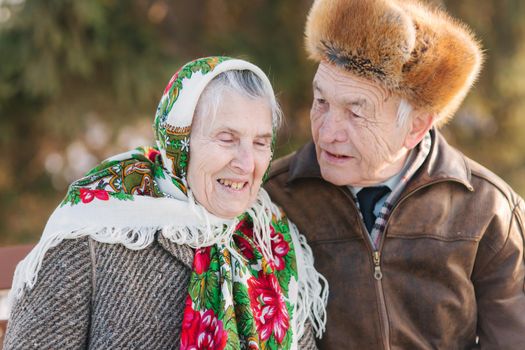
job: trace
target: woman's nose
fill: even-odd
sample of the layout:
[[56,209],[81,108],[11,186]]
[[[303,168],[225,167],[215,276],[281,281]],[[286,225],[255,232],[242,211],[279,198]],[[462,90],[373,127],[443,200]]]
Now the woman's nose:
[[240,145],[234,156],[231,163],[232,167],[240,172],[240,174],[247,174],[253,172],[255,167],[254,151],[250,146]]
[[347,142],[347,133],[344,125],[342,116],[337,114],[333,112],[328,112],[319,128],[319,140],[325,143],[338,142]]

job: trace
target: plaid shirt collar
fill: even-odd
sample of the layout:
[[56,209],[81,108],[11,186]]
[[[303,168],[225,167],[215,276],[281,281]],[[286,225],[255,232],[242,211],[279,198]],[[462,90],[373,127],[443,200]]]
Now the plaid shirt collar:
[[[429,133],[431,140],[431,144],[430,151],[423,163],[410,179],[405,173],[405,184],[396,196],[398,198],[405,193],[409,193],[416,189],[436,181],[453,181],[461,183],[468,190],[472,191],[473,187],[471,183],[471,171],[462,154],[448,144],[441,134],[436,129],[431,129]],[[294,154],[274,163],[274,169],[279,169],[279,164],[285,164],[287,159],[291,158],[289,165],[288,172],[289,176],[287,181],[288,187],[301,179],[316,179],[323,181],[318,163],[316,157],[315,146],[313,142],[309,142]],[[395,201],[389,200],[389,210],[391,210]],[[378,235],[375,240],[379,242]],[[392,191],[391,196],[395,196]]]
[[[417,150],[418,146],[410,151],[408,156],[401,170],[396,174],[385,181],[380,183],[373,186],[384,186],[388,187],[392,192],[399,183],[411,164],[414,162],[415,158],[418,153]],[[355,197],[364,187],[351,186],[347,186]]]
[[[378,215],[371,232],[370,233],[370,239],[372,244],[375,249],[379,248],[380,241],[386,227],[386,225],[394,204],[397,200],[406,186],[408,182],[424,163],[431,150],[432,140],[430,133],[427,133],[423,139],[410,155],[402,170],[396,175],[379,185],[387,185],[391,190]],[[358,211],[362,221],[363,219],[356,195],[361,188],[350,188],[353,199],[358,209]]]

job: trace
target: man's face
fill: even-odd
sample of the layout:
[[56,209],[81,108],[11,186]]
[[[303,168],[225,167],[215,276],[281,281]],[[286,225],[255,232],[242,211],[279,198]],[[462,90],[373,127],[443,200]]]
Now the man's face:
[[328,63],[323,62],[319,66],[313,82],[314,99],[311,111],[311,127],[318,160],[323,178],[336,185],[368,186],[380,183],[399,172],[402,168],[408,152],[405,143],[410,121],[402,124],[397,121],[397,114],[400,98],[390,93],[377,83],[357,76]]

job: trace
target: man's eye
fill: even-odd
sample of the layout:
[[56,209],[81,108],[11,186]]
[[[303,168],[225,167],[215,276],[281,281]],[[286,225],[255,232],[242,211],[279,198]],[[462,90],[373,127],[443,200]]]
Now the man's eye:
[[363,119],[364,117],[360,114],[357,113],[350,109],[349,108],[348,112],[351,117],[358,119]]
[[321,98],[316,98],[316,103],[320,105],[323,105],[327,103],[327,101],[325,99]]

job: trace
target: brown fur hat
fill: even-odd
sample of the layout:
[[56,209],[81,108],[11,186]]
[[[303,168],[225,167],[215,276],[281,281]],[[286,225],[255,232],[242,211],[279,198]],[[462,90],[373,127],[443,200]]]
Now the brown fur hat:
[[442,11],[412,0],[315,0],[308,16],[305,32],[307,50],[312,58],[317,61],[325,60],[365,78],[369,78],[379,82],[408,101],[415,107],[437,114],[437,125],[444,124],[452,117],[466,95],[479,73],[483,59],[480,45],[468,28]]

